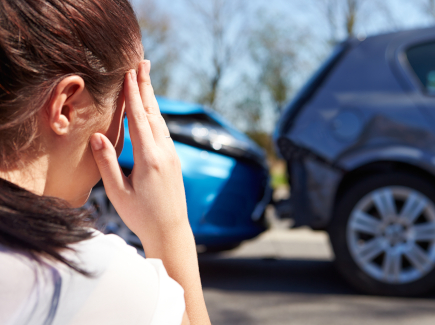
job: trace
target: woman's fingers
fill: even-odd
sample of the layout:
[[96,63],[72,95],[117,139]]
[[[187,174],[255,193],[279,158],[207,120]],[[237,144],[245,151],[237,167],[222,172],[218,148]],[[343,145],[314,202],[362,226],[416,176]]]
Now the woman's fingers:
[[160,111],[154,92],[151,82],[150,74],[151,64],[149,60],[144,60],[139,64],[138,71],[138,82],[141,95],[142,102],[146,113],[154,115],[160,115]]
[[91,136],[90,140],[92,151],[103,181],[109,199],[115,204],[120,199],[122,200],[123,195],[128,188],[129,184],[119,165],[115,149],[110,141],[102,134],[96,133]]
[[131,70],[126,75],[124,85],[125,103],[128,121],[130,136],[132,141],[134,158],[135,161],[142,161],[145,160],[143,156],[146,150],[151,150],[155,144],[154,138],[146,112],[144,110],[138,84],[135,70]]
[[161,115],[151,82],[150,75],[150,61],[144,60],[139,64],[138,73],[138,83],[140,91],[142,103],[145,111],[147,115],[151,129],[153,133],[155,142],[160,145],[166,145],[168,141],[169,131],[163,118]]

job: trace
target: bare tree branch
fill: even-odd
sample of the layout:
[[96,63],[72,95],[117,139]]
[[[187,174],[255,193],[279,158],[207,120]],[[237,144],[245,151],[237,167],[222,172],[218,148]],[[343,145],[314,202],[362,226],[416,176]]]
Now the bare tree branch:
[[173,63],[178,59],[178,45],[174,37],[172,22],[172,17],[165,13],[161,12],[153,0],[143,0],[138,6],[137,14],[142,33],[142,40],[146,57],[152,61],[152,66],[151,77],[153,81],[153,87],[157,95],[166,95],[171,82],[171,70]]
[[421,9],[425,14],[429,16],[433,19],[435,19],[435,0],[417,0],[417,5],[418,3]]
[[230,67],[243,48],[242,36],[245,30],[245,21],[244,12],[247,2],[246,0],[212,0],[205,2],[201,0],[186,0],[191,9],[191,12],[199,22],[199,27],[192,31],[193,36],[192,39],[191,48],[196,49],[196,56],[204,58],[204,46],[198,46],[198,40],[201,36],[207,40],[208,44],[208,56],[209,67],[205,68],[198,66],[198,62],[194,60],[192,63],[192,69],[197,71],[196,74],[201,76],[202,93],[197,100],[202,103],[216,109],[218,96],[221,89],[222,80]]
[[325,21],[326,25],[330,32],[330,38],[327,42],[331,45],[337,44],[341,39],[355,36],[358,34],[358,30],[364,29],[370,19],[373,15],[373,11],[377,11],[378,14],[384,16],[384,18],[390,21],[390,24],[395,26],[396,24],[391,14],[390,8],[386,5],[385,1],[379,0],[322,0],[318,3],[316,0],[316,4],[320,3],[316,8]]

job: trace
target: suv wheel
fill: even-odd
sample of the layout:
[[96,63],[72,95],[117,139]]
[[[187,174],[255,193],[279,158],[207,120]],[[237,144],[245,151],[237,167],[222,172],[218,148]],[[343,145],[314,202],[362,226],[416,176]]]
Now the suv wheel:
[[424,293],[432,289],[435,285],[435,194],[434,185],[422,178],[403,173],[374,175],[357,183],[344,194],[337,204],[334,217],[329,227],[330,240],[336,257],[336,264],[339,270],[351,284],[363,291],[374,294],[389,295],[416,295]]

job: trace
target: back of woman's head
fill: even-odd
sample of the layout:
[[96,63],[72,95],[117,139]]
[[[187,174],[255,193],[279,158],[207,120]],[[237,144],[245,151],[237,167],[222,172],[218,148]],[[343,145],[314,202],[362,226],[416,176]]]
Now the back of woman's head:
[[20,160],[22,154],[35,149],[38,132],[35,114],[44,106],[56,84],[69,75],[77,75],[83,78],[87,89],[98,105],[107,99],[112,100],[114,95],[121,87],[126,70],[132,68],[131,64],[138,55],[138,42],[140,45],[140,30],[134,12],[128,0],[0,0],[0,170],[14,167]]
[[[0,172],[19,168],[24,156],[28,157],[38,153],[39,147],[38,113],[50,99],[54,89],[66,76],[75,75],[81,77],[87,90],[94,101],[96,111],[101,107],[107,107],[107,101],[115,101],[117,93],[121,90],[125,72],[133,67],[140,54],[140,29],[132,8],[128,0],[0,0]],[[70,244],[90,237],[91,233],[87,227],[89,214],[79,209],[73,209],[63,200],[35,195],[5,180],[0,179],[0,245],[28,252],[37,260],[39,255],[45,255],[60,261],[81,272],[81,269],[63,258],[59,252]]]

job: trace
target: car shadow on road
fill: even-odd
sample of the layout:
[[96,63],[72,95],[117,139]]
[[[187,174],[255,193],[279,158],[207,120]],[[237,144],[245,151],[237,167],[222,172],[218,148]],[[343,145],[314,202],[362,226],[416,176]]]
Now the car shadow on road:
[[[212,288],[227,291],[300,293],[307,294],[359,295],[364,295],[347,284],[335,268],[332,261],[294,259],[254,258],[228,258],[215,254],[205,254],[199,256],[199,261],[202,283],[204,288]],[[435,293],[426,296],[417,298],[435,299]]]

